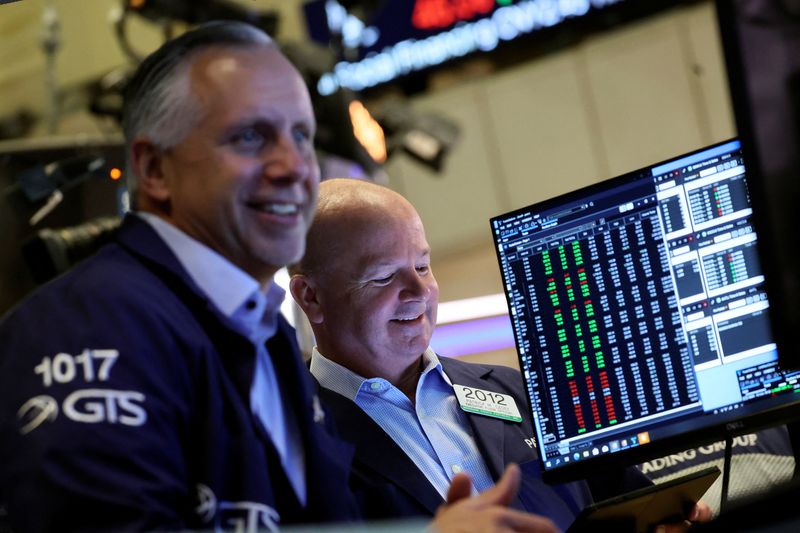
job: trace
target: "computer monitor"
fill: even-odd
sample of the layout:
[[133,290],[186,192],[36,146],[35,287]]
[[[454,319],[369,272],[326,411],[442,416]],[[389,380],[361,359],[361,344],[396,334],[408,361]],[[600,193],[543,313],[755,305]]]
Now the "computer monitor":
[[784,373],[777,368],[778,357],[769,322],[769,305],[758,255],[746,172],[739,140],[731,140],[490,219],[491,226],[534,426],[544,480],[554,483],[585,477],[605,468],[634,464],[732,434],[744,433],[788,419],[800,401],[800,373]]
[[800,3],[796,0],[717,0],[716,4],[734,112],[748,167],[753,206],[755,210],[754,223],[764,243],[760,250],[773,309],[772,322],[782,365],[786,368],[800,368],[800,267],[800,240],[797,235],[798,202],[800,198]]

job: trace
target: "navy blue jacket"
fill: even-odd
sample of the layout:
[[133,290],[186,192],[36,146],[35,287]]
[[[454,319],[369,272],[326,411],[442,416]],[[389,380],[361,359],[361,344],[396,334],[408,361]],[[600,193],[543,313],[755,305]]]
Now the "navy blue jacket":
[[346,486],[352,447],[332,437],[309,375],[300,358],[291,327],[282,318],[277,335],[268,342],[285,401],[299,422],[305,454],[307,506],[299,505],[263,427],[251,413],[248,400],[256,350],[238,334],[195,285],[157,234],[139,218],[128,216],[115,241],[59,279],[42,288],[0,323],[0,506],[7,511],[5,518],[17,531],[153,529],[272,528],[277,524],[354,519],[358,514],[355,501]]
[[[517,498],[511,503],[512,507],[546,516],[554,521],[564,531],[583,508],[592,502],[588,486],[582,482],[551,486],[542,482],[536,449],[532,445],[534,432],[529,417],[524,416],[527,404],[519,372],[506,367],[467,363],[446,357],[440,357],[443,369],[453,383],[511,395],[523,415],[523,422],[517,423],[466,412],[473,435],[493,479],[497,481],[509,462],[519,463],[522,471],[522,484]],[[339,435],[356,446],[351,483],[352,488],[361,498],[367,517],[373,519],[409,516],[432,516],[442,501],[442,497],[405,453],[377,424],[352,401],[328,389],[322,388],[320,394],[329,414],[333,415]]]

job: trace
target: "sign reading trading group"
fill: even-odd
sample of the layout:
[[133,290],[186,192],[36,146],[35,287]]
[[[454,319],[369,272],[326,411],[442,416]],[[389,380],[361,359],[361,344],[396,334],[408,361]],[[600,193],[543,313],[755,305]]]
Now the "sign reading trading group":
[[402,76],[441,64],[478,51],[491,51],[504,41],[510,41],[542,29],[556,26],[567,20],[582,17],[613,4],[623,3],[627,0],[387,0],[372,19],[365,22],[350,14],[337,0],[314,0],[304,6],[311,38],[320,43],[328,45],[332,35],[341,35],[344,47],[359,51],[355,61],[339,61],[333,70],[322,75],[316,88],[321,95],[330,95],[341,87],[358,91],[391,81]]

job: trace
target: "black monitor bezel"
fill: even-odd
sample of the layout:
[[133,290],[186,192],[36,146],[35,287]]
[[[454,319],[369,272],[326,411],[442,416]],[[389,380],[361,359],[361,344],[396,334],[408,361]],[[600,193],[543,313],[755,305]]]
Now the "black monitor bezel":
[[[800,394],[794,401],[748,414],[748,405],[728,413],[717,413],[719,421],[705,427],[691,429],[683,433],[652,441],[646,444],[612,453],[602,454],[550,469],[545,468],[543,455],[538,454],[543,481],[550,484],[564,483],[595,476],[609,470],[622,468],[642,463],[649,460],[688,449],[782,424],[800,418]],[[597,194],[605,190],[644,179],[652,179],[651,169],[738,140],[733,138],[656,163],[652,165],[545,200],[528,205],[491,218],[490,225],[500,276],[502,281],[502,259],[497,244],[497,237],[493,230],[495,220],[505,219],[530,211],[541,213],[552,209],[558,205]],[[517,357],[521,368],[519,339],[513,319],[512,321]],[[503,288],[508,308],[514,306],[504,281]],[[533,416],[531,402],[526,388],[525,397],[529,416]],[[762,247],[761,235],[758,231],[758,250]],[[749,167],[745,179],[749,180]]]

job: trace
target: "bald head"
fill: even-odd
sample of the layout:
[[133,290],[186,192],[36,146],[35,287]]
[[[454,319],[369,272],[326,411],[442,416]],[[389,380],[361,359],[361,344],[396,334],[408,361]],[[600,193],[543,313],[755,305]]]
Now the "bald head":
[[290,273],[295,274],[301,273],[309,275],[324,273],[335,259],[348,254],[348,249],[359,236],[374,234],[377,227],[386,225],[397,219],[413,219],[422,225],[414,207],[401,195],[385,187],[361,180],[340,178],[321,182],[316,214],[307,235],[305,255],[299,263],[290,267]]
[[405,373],[418,368],[418,363],[429,342],[435,326],[438,297],[438,286],[430,268],[430,251],[419,215],[407,200],[387,188],[363,181],[336,179],[321,183],[317,213],[309,231],[304,259],[289,270],[293,274],[290,286],[292,294],[309,319],[321,354],[365,377],[382,377],[393,382]]

